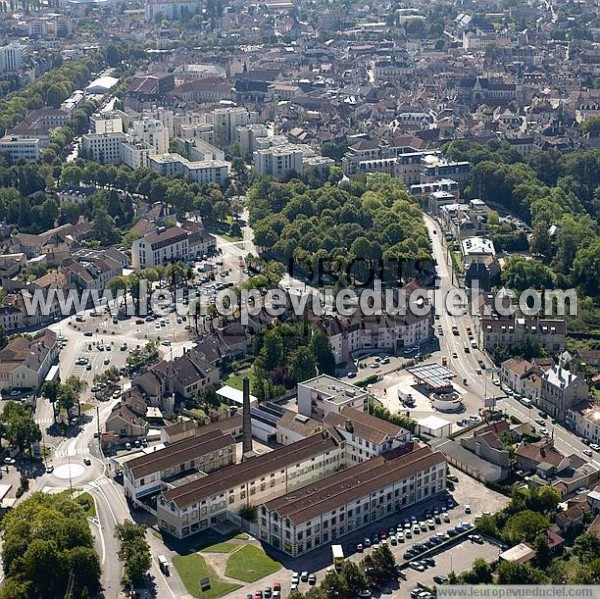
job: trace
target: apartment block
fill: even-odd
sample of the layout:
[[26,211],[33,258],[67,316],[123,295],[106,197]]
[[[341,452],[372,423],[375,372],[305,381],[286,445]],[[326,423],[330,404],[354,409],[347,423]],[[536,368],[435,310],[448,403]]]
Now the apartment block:
[[0,73],[18,73],[23,69],[28,50],[27,46],[14,41],[7,45],[0,47]]
[[558,420],[564,420],[567,412],[572,406],[588,398],[589,389],[583,378],[578,376],[562,367],[562,365],[557,364],[545,372],[541,378],[541,390],[538,404],[540,408]]
[[565,422],[568,427],[573,430],[579,435],[592,443],[600,444],[600,406],[595,402],[586,400],[571,406],[566,412]]
[[167,263],[173,261],[187,261],[189,254],[189,246],[188,233],[179,227],[172,227],[165,230],[147,235],[134,241],[132,245],[132,267],[138,269],[142,269]]
[[245,108],[241,107],[228,107],[226,108],[219,108],[212,111],[206,115],[206,122],[213,125],[216,139],[220,140],[224,143],[230,143],[237,140],[237,129],[242,126],[246,126],[257,121],[258,113],[250,112]]
[[230,163],[220,160],[196,161],[192,162],[177,154],[164,154],[150,157],[148,167],[163,176],[169,176],[181,174],[192,179],[199,184],[203,184],[214,183],[220,185],[224,185],[229,176],[229,171]]
[[92,160],[105,164],[112,164],[117,165],[122,162],[121,151],[122,144],[128,141],[126,134],[120,132],[106,133],[96,134],[87,134],[82,136],[81,148],[86,157]]
[[129,131],[132,140],[137,141],[144,142],[154,147],[157,154],[166,154],[169,149],[169,130],[160,120],[152,118],[144,118],[141,120],[136,120],[131,123],[131,127]]
[[40,137],[32,137],[16,135],[8,135],[0,139],[0,152],[5,152],[9,154],[12,161],[16,161],[22,158],[28,161],[36,161],[40,159],[41,150],[45,144],[45,140]]
[[199,0],[148,0],[145,5],[145,16],[147,21],[153,22],[159,14],[164,18],[168,20],[176,20],[187,16],[190,17],[199,12],[203,3]]
[[446,465],[445,459],[441,454],[423,446],[409,453],[397,450],[373,458],[353,467],[346,469],[260,505],[258,512],[258,537],[278,549],[295,557],[332,542],[347,534],[362,528],[424,500],[434,497],[445,489]]
[[361,412],[368,412],[369,402],[369,396],[368,392],[354,385],[339,380],[328,375],[321,375],[298,384],[297,391],[298,413],[322,421],[330,412],[339,413],[347,406]]
[[254,166],[257,172],[263,176],[269,176],[277,179],[281,179],[287,174],[291,172],[302,174],[303,170],[303,154],[302,149],[296,146],[290,144],[288,145],[274,146],[267,149],[258,150],[253,153],[254,159]]

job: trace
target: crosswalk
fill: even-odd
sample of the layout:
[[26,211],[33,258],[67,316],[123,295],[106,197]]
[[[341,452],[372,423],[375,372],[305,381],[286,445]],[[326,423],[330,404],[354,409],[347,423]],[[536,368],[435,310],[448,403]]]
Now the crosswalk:
[[36,424],[40,425],[41,426],[45,426],[50,425],[54,423],[54,420],[51,418],[45,418],[41,419],[35,419]]
[[66,450],[57,450],[53,453],[55,458],[66,457],[78,455],[89,455],[90,453],[89,448],[71,448]]
[[111,483],[111,480],[105,476],[99,478],[84,485],[83,489],[87,491],[92,491],[106,485]]

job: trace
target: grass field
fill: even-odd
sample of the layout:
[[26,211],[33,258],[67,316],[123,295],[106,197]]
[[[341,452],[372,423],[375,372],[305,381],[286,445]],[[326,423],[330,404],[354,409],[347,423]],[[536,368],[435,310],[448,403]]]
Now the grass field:
[[[172,561],[189,593],[195,597],[202,597],[202,599],[216,599],[226,594],[237,590],[242,585],[237,585],[226,582],[220,579],[206,563],[203,557],[195,553],[184,556],[177,556],[173,557]],[[204,591],[200,591],[200,580],[207,577],[209,577],[211,588]]]
[[235,388],[242,391],[243,379],[246,375],[250,380],[250,386],[251,392],[254,387],[254,379],[252,370],[246,370],[235,374],[231,376],[226,380],[225,384]]
[[239,551],[235,551],[229,558],[227,562],[226,572],[226,576],[250,583],[260,579],[281,569],[281,564],[272,559],[260,548],[250,545],[245,545]]
[[223,543],[218,543],[207,547],[202,549],[203,552],[210,553],[230,553],[234,550],[240,546],[238,544],[226,542],[221,542]]
[[93,498],[90,493],[85,492],[81,494],[77,497],[76,501],[81,504],[84,509],[85,513],[88,518],[94,518],[96,515],[95,503]]

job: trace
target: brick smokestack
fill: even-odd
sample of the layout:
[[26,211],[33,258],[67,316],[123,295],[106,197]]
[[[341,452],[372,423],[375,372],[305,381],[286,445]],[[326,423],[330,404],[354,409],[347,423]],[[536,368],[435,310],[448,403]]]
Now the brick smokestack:
[[242,443],[242,453],[244,455],[253,450],[252,437],[252,430],[250,406],[250,382],[248,377],[243,377],[243,420]]

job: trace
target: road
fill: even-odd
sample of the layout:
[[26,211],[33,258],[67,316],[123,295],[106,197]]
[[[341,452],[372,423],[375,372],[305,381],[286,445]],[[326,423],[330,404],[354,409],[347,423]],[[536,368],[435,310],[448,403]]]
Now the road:
[[[536,408],[528,409],[512,397],[508,397],[491,383],[492,375],[488,371],[478,376],[475,371],[479,366],[477,360],[482,359],[487,366],[493,365],[489,357],[478,349],[465,353],[464,344],[468,341],[467,326],[474,330],[473,318],[470,312],[462,316],[450,316],[446,310],[437,310],[441,318],[434,323],[441,325],[444,333],[439,340],[442,355],[447,356],[450,369],[457,373],[457,386],[462,387],[467,403],[475,400],[479,407],[483,407],[483,398],[490,395],[503,396],[497,403],[497,408],[526,422],[532,422],[539,416]],[[441,294],[444,299],[452,289],[457,289],[453,282],[451,267],[448,262],[446,249],[442,242],[443,236],[441,228],[431,217],[425,216],[425,223],[428,229],[432,243],[433,258],[437,260],[437,265]],[[551,425],[549,420],[547,427],[552,432],[556,448],[567,455],[575,453],[588,460],[582,453],[586,447],[579,437],[559,425]],[[452,335],[452,325],[458,326],[459,336]],[[467,379],[467,385],[462,385],[463,379]],[[454,352],[458,358],[452,358]]]

